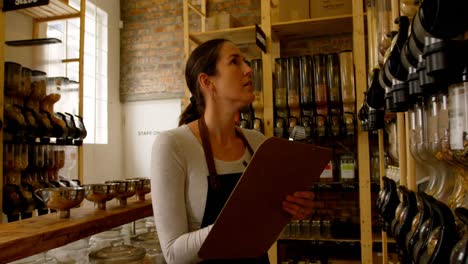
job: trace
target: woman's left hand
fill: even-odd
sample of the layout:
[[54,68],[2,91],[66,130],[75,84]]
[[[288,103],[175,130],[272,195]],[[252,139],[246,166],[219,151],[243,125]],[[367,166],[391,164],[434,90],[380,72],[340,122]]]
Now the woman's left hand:
[[293,220],[303,220],[308,218],[315,208],[314,203],[314,193],[310,191],[299,191],[291,195],[287,195],[286,199],[284,200],[282,205],[284,210],[289,213],[293,216]]

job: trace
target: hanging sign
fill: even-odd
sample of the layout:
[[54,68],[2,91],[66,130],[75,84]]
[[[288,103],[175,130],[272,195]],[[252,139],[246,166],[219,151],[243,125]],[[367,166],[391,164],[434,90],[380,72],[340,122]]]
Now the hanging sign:
[[1,9],[5,12],[6,11],[16,10],[26,8],[43,5],[47,5],[49,4],[49,0],[4,0],[3,3],[3,9]]
[[268,52],[266,50],[266,36],[262,29],[256,24],[255,27],[256,30],[255,31],[256,37],[255,35],[256,40],[256,44],[264,53]]

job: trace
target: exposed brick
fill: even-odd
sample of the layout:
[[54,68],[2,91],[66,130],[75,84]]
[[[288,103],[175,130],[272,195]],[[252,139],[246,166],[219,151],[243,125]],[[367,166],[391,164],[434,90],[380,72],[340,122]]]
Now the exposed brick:
[[[145,100],[145,98],[168,98],[168,96],[180,96],[184,95],[185,83],[183,75],[184,62],[182,0],[121,0],[121,18],[125,27],[121,30],[121,67],[120,94],[122,100],[130,100],[134,97],[138,100]],[[234,20],[239,20],[241,25],[248,25],[260,22],[260,0],[208,0],[207,15],[213,15],[223,11],[231,14]],[[191,12],[189,25],[192,31],[200,31],[200,20],[199,16]],[[200,0],[192,0],[193,5],[200,5]],[[154,96],[139,96],[153,93]]]

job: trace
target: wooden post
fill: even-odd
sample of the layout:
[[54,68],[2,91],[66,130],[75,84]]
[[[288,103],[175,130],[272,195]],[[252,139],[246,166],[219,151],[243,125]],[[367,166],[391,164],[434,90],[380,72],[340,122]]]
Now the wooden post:
[[[6,26],[5,21],[5,16],[3,12],[0,12],[0,71],[0,85],[1,89],[0,96],[0,119],[3,123],[4,117],[4,71],[5,49],[5,30]],[[0,148],[2,151],[0,151],[0,162],[1,166],[0,173],[0,224],[3,223],[2,215],[3,209],[2,204],[3,206],[3,183],[4,185],[3,177],[3,129],[0,129]],[[3,7],[3,1],[0,0],[1,7]]]
[[273,92],[273,80],[272,76],[273,72],[273,63],[274,59],[273,56],[273,52],[278,52],[279,45],[273,43],[271,25],[271,14],[270,1],[261,1],[261,27],[264,32],[266,36],[266,53],[262,53],[263,81],[264,110],[264,133],[266,137],[272,137],[274,129]]
[[[405,119],[406,127],[405,131],[406,141],[405,146],[406,144],[406,159],[407,181],[407,185],[408,189],[413,191],[417,191],[416,181],[415,170],[415,162],[413,156],[411,155],[410,148],[410,128],[409,113],[405,111]],[[400,170],[402,169],[401,167]]]
[[[359,176],[359,186],[361,241],[361,263],[372,263],[372,231],[371,208],[370,175],[369,148],[368,133],[361,130],[361,125],[358,121],[358,148]],[[353,55],[355,67],[356,93],[356,105],[360,105],[365,101],[364,93],[367,89],[367,72],[366,63],[364,15],[363,4],[363,0],[353,0],[352,8],[353,14]]]
[[[189,37],[190,39],[189,32],[189,12],[188,1],[190,0],[183,0],[183,20],[184,26],[183,30],[184,48],[184,59],[185,63],[187,61],[190,54],[190,42]],[[183,98],[181,103],[182,109],[186,109],[185,108],[188,104],[189,99],[191,95],[190,96],[190,92],[188,88],[184,89],[185,93],[184,98]]]
[[[379,165],[380,185],[382,189],[383,187],[383,177],[386,173],[385,172],[385,166],[384,145],[384,136],[383,129],[379,129],[378,132],[379,157]],[[384,231],[382,231],[382,262],[383,264],[387,264],[388,262],[388,256],[387,237],[387,233]]]
[[[79,115],[83,117],[83,110],[84,90],[83,92],[84,84],[84,60],[85,38],[85,26],[86,4],[86,0],[80,0],[80,35],[79,58]],[[83,182],[84,166],[83,161],[84,163],[84,155],[83,146],[78,146],[78,178],[80,182]]]

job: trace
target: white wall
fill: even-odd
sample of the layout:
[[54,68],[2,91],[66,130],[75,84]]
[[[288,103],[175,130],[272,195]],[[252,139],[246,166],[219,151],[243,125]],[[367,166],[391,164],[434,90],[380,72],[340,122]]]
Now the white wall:
[[119,179],[125,178],[123,171],[123,148],[122,125],[122,105],[119,100],[120,57],[120,31],[119,27],[120,19],[120,0],[94,0],[96,5],[108,13],[108,23],[109,27],[108,32],[108,41],[109,45],[108,56],[108,83],[109,89],[108,98],[109,102],[108,109],[108,124],[109,132],[107,145],[93,145],[85,144],[83,148],[84,150],[84,183],[100,183],[106,180]]
[[177,127],[179,116],[181,112],[181,103],[180,99],[168,99],[165,100],[129,102],[124,104],[124,155],[125,177],[129,178],[136,177],[150,177],[150,167],[151,149],[155,136],[158,132]]
[[[33,37],[33,22],[32,18],[24,15],[18,12],[13,11],[11,12],[6,12],[5,15],[6,26],[5,31],[5,41],[19,40],[30,39]],[[29,46],[23,47],[19,47],[5,46],[5,61],[13,61],[20,64],[25,67],[33,69],[33,49]]]

